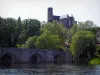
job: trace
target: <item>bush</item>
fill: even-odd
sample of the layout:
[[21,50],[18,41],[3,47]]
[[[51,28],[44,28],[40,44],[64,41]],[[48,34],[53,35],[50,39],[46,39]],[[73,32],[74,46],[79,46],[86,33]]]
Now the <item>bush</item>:
[[90,64],[100,64],[100,58],[95,58],[91,60],[90,59]]

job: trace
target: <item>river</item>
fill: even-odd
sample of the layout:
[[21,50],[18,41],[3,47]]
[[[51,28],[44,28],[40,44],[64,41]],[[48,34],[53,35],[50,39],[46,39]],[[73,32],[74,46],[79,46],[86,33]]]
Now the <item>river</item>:
[[8,67],[7,66],[3,67],[4,66],[0,67],[0,75],[100,75],[100,65],[81,65],[67,64],[63,64],[59,65],[55,64],[39,64],[35,65],[23,64],[24,65],[20,64],[13,64],[12,66]]

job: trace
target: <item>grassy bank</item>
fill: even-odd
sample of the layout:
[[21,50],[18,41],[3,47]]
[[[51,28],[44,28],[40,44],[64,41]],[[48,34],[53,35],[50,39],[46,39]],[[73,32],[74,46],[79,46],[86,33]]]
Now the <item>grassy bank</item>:
[[91,60],[90,59],[90,64],[100,64],[100,58],[95,58]]

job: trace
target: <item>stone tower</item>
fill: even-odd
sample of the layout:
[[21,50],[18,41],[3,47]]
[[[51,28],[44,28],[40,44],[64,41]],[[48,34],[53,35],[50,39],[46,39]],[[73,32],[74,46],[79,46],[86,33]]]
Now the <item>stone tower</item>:
[[52,22],[53,20],[53,8],[49,7],[48,10],[48,22]]

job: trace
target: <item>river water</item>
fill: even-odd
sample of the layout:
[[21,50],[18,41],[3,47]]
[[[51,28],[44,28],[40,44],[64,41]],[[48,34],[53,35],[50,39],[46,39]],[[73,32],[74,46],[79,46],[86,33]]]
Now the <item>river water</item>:
[[67,64],[63,64],[59,65],[55,64],[39,64],[35,65],[23,64],[24,65],[20,64],[21,65],[17,64],[13,64],[13,65],[9,67],[5,66],[0,67],[0,75],[100,75],[100,65],[81,65]]

